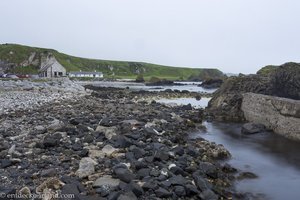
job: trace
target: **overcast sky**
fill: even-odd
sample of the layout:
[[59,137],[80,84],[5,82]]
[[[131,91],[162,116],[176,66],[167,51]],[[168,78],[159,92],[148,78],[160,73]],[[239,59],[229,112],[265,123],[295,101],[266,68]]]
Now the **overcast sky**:
[[218,68],[225,72],[233,72],[254,73],[263,66],[270,64],[280,64],[290,61],[300,62],[300,0],[294,0],[25,0],[0,0],[0,43],[18,43],[33,46],[52,48],[65,53],[82,57],[119,60],[141,61],[167,65],[194,67],[211,67]]

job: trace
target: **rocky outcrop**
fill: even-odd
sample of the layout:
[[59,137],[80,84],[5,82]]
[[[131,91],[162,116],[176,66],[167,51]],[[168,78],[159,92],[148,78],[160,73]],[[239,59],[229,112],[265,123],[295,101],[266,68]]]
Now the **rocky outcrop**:
[[223,80],[221,79],[209,79],[205,81],[200,84],[199,86],[207,89],[211,89],[218,88],[223,84]]
[[242,94],[246,92],[250,92],[268,94],[270,91],[270,87],[268,86],[269,78],[256,75],[250,75],[252,76],[247,76],[231,77],[226,80],[219,90],[216,91],[213,97],[209,102],[207,110],[210,115],[214,117],[215,120],[222,121],[245,121],[241,109],[242,98],[243,98]]
[[291,139],[300,140],[300,101],[296,100],[289,99],[265,95],[250,93],[244,93],[241,108],[242,111],[246,120],[251,122],[260,123],[264,125],[268,128],[279,134]]
[[241,75],[238,77],[231,77],[226,80],[219,90],[217,90],[208,105],[207,112],[215,119],[219,121],[245,121],[244,115],[241,109],[242,102],[243,98],[243,94],[249,92],[254,93],[281,97],[294,99],[299,101],[300,97],[300,65],[297,63],[287,63],[280,66],[273,72],[268,74],[268,76],[264,75],[251,75],[247,76]]
[[300,100],[300,64],[296,63],[286,63],[278,68],[275,72],[271,77],[271,83],[272,89],[271,93],[272,95],[282,97],[289,98],[297,100]]

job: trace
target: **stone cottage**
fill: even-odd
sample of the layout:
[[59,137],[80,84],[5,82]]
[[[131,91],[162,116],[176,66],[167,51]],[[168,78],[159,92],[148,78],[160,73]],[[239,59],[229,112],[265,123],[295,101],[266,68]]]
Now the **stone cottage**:
[[39,72],[39,76],[42,77],[52,78],[55,77],[62,77],[66,76],[66,69],[58,62],[54,56],[50,55],[49,54],[46,58],[41,61],[41,64]]

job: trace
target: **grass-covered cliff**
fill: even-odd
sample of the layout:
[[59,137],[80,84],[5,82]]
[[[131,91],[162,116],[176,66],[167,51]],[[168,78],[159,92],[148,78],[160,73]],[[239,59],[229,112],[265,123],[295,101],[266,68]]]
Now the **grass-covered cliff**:
[[92,59],[89,59],[71,56],[52,49],[40,48],[26,46],[15,44],[2,44],[0,47],[0,72],[26,74],[33,74],[38,72],[41,61],[44,57],[50,54],[54,55],[58,62],[64,66],[69,71],[94,71],[94,70],[103,72],[106,77],[125,78],[135,78],[138,74],[142,74],[146,78],[153,76],[169,79],[186,80],[197,77],[201,79],[210,78],[217,78],[224,75],[222,72],[216,69],[207,69],[176,67],[165,66],[141,62],[116,61]]

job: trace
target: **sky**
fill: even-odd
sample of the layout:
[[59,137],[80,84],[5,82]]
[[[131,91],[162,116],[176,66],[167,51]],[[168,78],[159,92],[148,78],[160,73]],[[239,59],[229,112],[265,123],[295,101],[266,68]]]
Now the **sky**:
[[254,73],[262,67],[270,64],[277,65],[292,61],[300,63],[300,0],[294,0],[25,0],[0,0],[0,43],[15,43],[39,47],[52,48],[71,55],[82,57],[115,60],[140,61],[173,66],[201,68],[218,68],[224,72],[239,73]]

